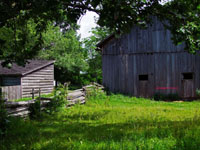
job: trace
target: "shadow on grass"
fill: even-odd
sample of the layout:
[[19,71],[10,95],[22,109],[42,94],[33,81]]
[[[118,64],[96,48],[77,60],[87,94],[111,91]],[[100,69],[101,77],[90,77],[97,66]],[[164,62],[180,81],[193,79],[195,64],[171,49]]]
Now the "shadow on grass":
[[[186,150],[191,149],[199,149],[200,143],[200,120],[170,121],[150,121],[146,120],[140,121],[136,121],[125,123],[112,123],[108,124],[104,123],[100,123],[96,121],[89,123],[85,120],[92,117],[85,115],[81,121],[80,121],[78,116],[75,116],[63,118],[57,118],[53,116],[43,119],[39,121],[31,121],[15,120],[11,126],[6,137],[0,141],[0,150],[19,149],[40,149],[44,150],[48,149],[85,149],[84,146],[88,149],[118,149],[122,147],[120,146],[125,146],[129,145],[129,149],[150,149],[151,145],[155,146],[156,144],[160,144],[157,148],[165,146],[164,149],[168,149],[169,148]],[[102,147],[98,148],[98,147],[101,142]],[[111,147],[114,142],[115,148]],[[166,145],[171,143],[171,145]]]

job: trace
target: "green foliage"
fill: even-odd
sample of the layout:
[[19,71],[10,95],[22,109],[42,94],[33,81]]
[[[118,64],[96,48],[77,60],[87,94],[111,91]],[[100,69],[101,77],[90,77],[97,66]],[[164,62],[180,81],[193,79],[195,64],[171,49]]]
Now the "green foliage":
[[169,3],[168,3],[162,8],[159,7],[160,11],[160,18],[163,19],[161,18],[168,20],[168,25],[166,25],[167,27],[172,33],[173,34],[172,39],[173,40],[175,44],[185,43],[185,50],[193,54],[194,54],[199,51],[200,47],[200,18],[199,16],[200,12],[199,5],[199,1],[197,0],[186,0],[188,1],[182,0],[174,0]]
[[106,93],[101,89],[100,89],[96,86],[92,86],[87,88],[86,89],[86,98],[90,100],[103,99],[107,98],[106,97]]
[[159,102],[141,98],[129,97],[121,95],[113,95],[109,96],[105,96],[93,99],[92,96],[85,105],[77,105],[54,114],[45,116],[42,120],[22,120],[16,119],[11,121],[7,136],[0,140],[0,149],[3,150],[14,149],[18,150],[23,149],[30,149],[39,150],[44,149],[53,150],[57,149],[62,150],[68,149],[77,150],[125,150],[167,150],[171,149],[176,150],[186,150],[190,149],[195,150],[199,150],[200,138],[200,111],[199,113],[200,102],[184,102],[180,103],[174,102]]
[[[24,61],[27,59],[32,59],[34,55],[38,54],[37,53],[38,41],[39,36],[35,30],[36,30],[36,24],[34,24],[32,20],[29,20],[25,22],[24,21],[23,26],[21,23],[17,24],[14,26],[4,27],[0,28],[0,40],[3,41],[3,46],[1,46],[0,51],[0,60],[4,60],[6,65],[8,65],[9,62],[16,62],[21,65],[24,65]],[[13,61],[13,56],[15,58]],[[1,45],[1,41],[0,43]]]
[[97,44],[111,33],[110,30],[105,27],[100,27],[96,26],[98,27],[92,29],[92,35],[89,37],[84,39],[83,42],[84,46],[88,56],[87,61],[89,65],[89,67],[85,76],[85,77],[88,81],[93,82],[102,83],[102,61],[101,52],[97,50]]
[[155,93],[153,99],[157,101],[163,100],[166,101],[171,101],[180,100],[180,98],[178,94],[178,93],[165,94],[161,93]]
[[3,94],[1,90],[1,87],[0,90],[0,138],[4,136],[6,134],[8,126],[9,120],[9,119],[6,108],[4,103],[4,99]]
[[40,119],[42,115],[41,114],[41,104],[40,99],[38,99],[34,102],[36,103],[30,104],[28,109],[30,113],[29,114],[29,118],[32,119]]
[[[86,13],[87,10],[96,12],[99,16],[97,23],[102,27],[106,27],[118,34],[121,34],[130,31],[134,24],[145,28],[149,22],[151,24],[151,16],[156,16],[160,19],[169,21],[168,22],[164,21],[165,26],[173,33],[172,40],[177,44],[184,42],[186,46],[185,49],[191,53],[196,53],[200,47],[200,18],[199,0],[173,0],[163,5],[160,0],[128,0],[124,1],[96,0],[91,1],[91,0],[80,1],[74,0],[69,1],[63,0],[51,0],[51,2],[42,0],[34,0],[26,1],[24,0],[20,1],[14,0],[8,2],[3,0],[0,4],[0,15],[1,13],[0,24],[1,31],[0,46],[0,51],[1,59],[7,60],[7,63],[14,61],[21,63],[23,63],[24,59],[30,58],[36,55],[41,48],[43,41],[42,33],[47,29],[49,22],[54,22],[55,26],[61,27],[62,31],[66,31],[68,29],[79,19],[81,15]],[[31,37],[27,33],[31,32],[28,27],[27,23],[30,19],[35,25],[33,37],[36,41],[35,43],[30,42]],[[4,34],[1,33],[6,33],[9,37],[5,39]],[[6,53],[7,48],[11,49]],[[33,43],[30,46],[29,43]],[[11,48],[15,48],[12,51]],[[8,41],[10,45],[9,47]]]
[[[6,60],[6,64],[10,62],[15,61],[23,65],[23,61],[34,57],[41,48],[41,44],[43,43],[42,33],[46,30],[49,22],[54,22],[55,26],[60,26],[64,31],[70,27],[71,23],[75,23],[84,11],[80,9],[73,9],[74,1],[62,1],[52,0],[51,2],[47,1],[40,0],[34,1],[33,0],[27,1],[23,0],[19,1],[13,0],[15,1],[4,2],[3,0],[0,4],[0,12],[1,16],[0,21],[0,28],[4,30],[4,29],[9,30],[9,35],[11,36],[5,39],[4,36],[0,36],[0,55],[3,55],[0,59]],[[35,25],[34,34],[36,35],[32,37],[35,43],[31,47],[27,47],[27,43],[31,43],[29,36],[28,38],[30,32],[27,28],[27,23],[30,19]],[[6,47],[8,46],[8,41],[13,49],[11,53],[7,51]],[[22,32],[16,35],[16,31]],[[14,42],[9,40],[16,39]],[[21,61],[20,59],[21,56]]]
[[44,42],[42,45],[42,50],[39,52],[38,57],[43,59],[54,60],[55,60],[55,79],[60,82],[63,83],[70,81],[73,84],[80,84],[81,81],[80,76],[80,71],[84,72],[88,67],[88,65],[86,61],[85,62],[86,57],[86,53],[82,47],[81,49],[81,43],[80,43],[75,31],[73,30],[69,30],[65,32],[62,32],[61,29],[50,24],[47,29],[47,30],[43,35]]
[[67,103],[68,87],[68,83],[63,84],[65,85],[60,84],[54,91],[53,93],[54,95],[53,99],[49,102],[51,103],[48,103],[46,111],[49,113],[52,113],[60,110],[64,105],[65,108]]
[[200,89],[196,89],[196,95],[199,99],[200,95]]
[[0,97],[0,137],[4,136],[6,134],[9,121],[8,115],[3,101]]
[[152,16],[156,16],[162,21],[166,28],[170,30],[172,34],[172,39],[175,44],[185,43],[185,50],[191,53],[195,54],[200,48],[200,19],[199,15],[200,13],[199,4],[199,0],[171,0],[164,4],[161,3],[161,0],[156,0],[152,1],[142,0],[115,1],[115,2],[107,0],[104,0],[100,2],[102,6],[99,13],[100,15],[98,22],[99,26],[106,26],[113,30],[117,32],[123,33],[129,32],[132,27],[136,25],[143,27],[147,27],[147,24],[152,22],[151,21]]

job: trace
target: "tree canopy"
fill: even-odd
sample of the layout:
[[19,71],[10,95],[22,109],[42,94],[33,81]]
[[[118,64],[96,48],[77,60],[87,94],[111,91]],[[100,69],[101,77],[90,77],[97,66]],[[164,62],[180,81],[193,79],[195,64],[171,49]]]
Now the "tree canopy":
[[92,32],[91,30],[92,34],[90,37],[86,38],[83,40],[84,48],[86,49],[87,55],[88,56],[87,61],[89,66],[87,70],[87,80],[91,82],[95,82],[102,83],[102,62],[101,55],[100,51],[97,51],[97,44],[106,37],[110,34],[111,34],[111,32],[108,28],[104,27],[100,27],[98,26],[94,28],[93,27]]
[[[49,21],[54,22],[54,26],[59,26],[64,30],[70,29],[71,23],[76,23],[80,16],[84,14],[87,10],[96,12],[100,16],[97,23],[102,27],[105,26],[116,33],[123,33],[129,31],[133,25],[145,26],[152,21],[150,16],[156,16],[161,20],[168,20],[169,24],[165,27],[172,32],[174,43],[178,44],[184,42],[186,46],[186,51],[193,53],[200,49],[200,4],[199,0],[172,0],[163,5],[160,0],[128,0],[124,1],[118,0],[61,0],[28,0],[30,1],[24,0],[2,0],[0,3],[0,13],[1,17],[0,20],[1,36],[5,31],[1,30],[6,28],[6,29],[9,34],[14,40],[12,50],[13,48],[13,53],[7,54],[3,54],[6,46],[9,39],[5,39],[5,35],[0,37],[0,51],[1,59],[9,61],[17,61],[24,60],[35,55],[39,50],[43,41],[42,32],[45,31]],[[33,38],[38,39],[27,49],[25,48],[30,38],[26,34],[28,31],[27,26],[30,19],[36,24],[32,39]]]
[[51,24],[49,24],[45,33],[43,33],[43,41],[42,48],[39,52],[37,56],[37,58],[49,60],[55,60],[55,80],[60,82],[63,83],[71,80],[72,84],[78,84],[81,82],[79,78],[80,78],[80,74],[81,70],[83,72],[87,70],[88,69],[88,65],[86,61],[84,60],[87,58],[87,54],[85,50],[82,47],[78,37],[73,29],[71,29],[65,32],[62,32],[60,27],[56,27]]

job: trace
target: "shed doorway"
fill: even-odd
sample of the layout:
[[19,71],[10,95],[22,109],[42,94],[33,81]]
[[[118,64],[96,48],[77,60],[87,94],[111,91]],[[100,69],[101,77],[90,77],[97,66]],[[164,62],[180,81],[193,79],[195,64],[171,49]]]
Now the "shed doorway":
[[182,94],[183,98],[191,98],[195,96],[194,90],[195,92],[194,83],[194,73],[182,73]]

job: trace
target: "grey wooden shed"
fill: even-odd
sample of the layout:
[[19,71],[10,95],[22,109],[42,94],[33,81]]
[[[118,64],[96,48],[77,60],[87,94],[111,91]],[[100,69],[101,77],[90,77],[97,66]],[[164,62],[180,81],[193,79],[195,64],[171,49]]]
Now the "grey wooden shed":
[[113,92],[123,93],[139,97],[152,97],[156,93],[161,93],[165,94],[176,93],[183,98],[194,98],[196,93],[195,91],[200,88],[200,58],[199,54],[193,55],[184,50],[184,44],[178,46],[174,45],[171,39],[171,35],[170,31],[165,29],[162,23],[155,17],[151,26],[150,24],[147,29],[142,29],[136,26],[132,28],[130,32],[121,36],[122,37],[116,38],[113,34],[102,41],[97,45],[102,51],[102,59],[103,81],[103,85]]
[[31,97],[32,89],[37,90],[38,92],[39,88],[41,90],[41,94],[47,94],[51,93],[54,87],[54,61],[42,60],[29,60],[27,64],[23,67],[24,66],[18,66],[17,64],[13,64],[11,68],[6,68],[1,65],[0,66],[0,85],[2,89],[2,91],[7,99],[10,100],[22,98],[27,97]]

